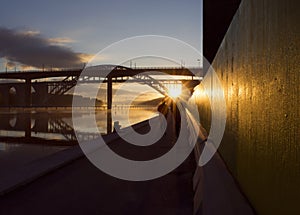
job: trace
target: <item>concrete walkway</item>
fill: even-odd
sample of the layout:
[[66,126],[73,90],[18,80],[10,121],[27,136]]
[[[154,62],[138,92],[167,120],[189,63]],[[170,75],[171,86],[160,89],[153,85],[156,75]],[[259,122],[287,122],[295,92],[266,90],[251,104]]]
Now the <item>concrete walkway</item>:
[[[30,167],[22,173],[12,178],[18,181],[1,180],[2,187],[10,183],[10,189],[4,190],[3,194],[0,198],[0,214],[109,214],[176,214],[193,214],[193,194],[192,179],[195,168],[195,161],[192,155],[181,165],[177,169],[162,177],[154,180],[142,182],[133,182],[117,179],[102,172],[95,167],[83,156],[78,147],[72,150],[62,152],[51,158],[57,162],[55,164],[49,160],[42,161],[35,166],[36,172],[30,171]],[[128,146],[129,144],[118,138],[114,135],[110,141],[109,145],[111,149],[121,154],[122,156],[138,160],[142,159],[146,160],[150,158],[158,157],[168,151],[173,145],[175,141],[175,136],[174,121],[169,117],[166,135],[157,143],[150,146],[147,150],[143,147]],[[149,129],[148,123],[139,124],[135,129],[140,133],[146,133]],[[41,169],[46,162],[48,165],[44,172]],[[24,186],[20,187],[21,183],[24,178]],[[13,186],[15,182],[19,186]]]
[[[133,182],[121,180],[107,175],[92,165],[83,154],[79,146],[62,151],[34,162],[19,171],[0,180],[0,215],[29,214],[33,215],[38,214],[102,214],[128,214],[132,215],[143,214],[186,215],[190,214],[205,215],[251,215],[255,214],[246,198],[242,194],[238,186],[224,164],[217,152],[205,167],[197,167],[195,159],[199,160],[199,155],[205,143],[202,139],[198,141],[202,142],[195,149],[195,158],[193,152],[177,169],[162,177],[154,180],[139,182]],[[106,141],[111,149],[122,156],[134,160],[147,160],[157,158],[169,151],[176,141],[175,134],[175,125],[173,117],[169,113],[166,134],[155,144],[145,147],[139,147],[127,143],[114,133],[105,137]],[[147,133],[150,128],[148,122],[143,122],[133,126],[138,133]]]

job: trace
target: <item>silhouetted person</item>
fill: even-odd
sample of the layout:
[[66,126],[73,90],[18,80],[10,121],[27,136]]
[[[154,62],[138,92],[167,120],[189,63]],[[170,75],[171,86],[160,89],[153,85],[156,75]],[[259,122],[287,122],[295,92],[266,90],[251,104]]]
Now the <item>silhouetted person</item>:
[[176,136],[178,137],[180,132],[181,122],[181,117],[180,112],[176,104],[176,101],[172,100],[171,101],[171,105],[170,103],[171,110],[173,114],[175,122],[175,126]]
[[160,113],[162,113],[166,118],[166,116],[168,112],[168,107],[166,103],[166,101],[164,101],[160,104],[159,105],[157,109]]
[[119,131],[121,128],[121,124],[120,126],[119,121],[115,121],[114,124],[114,128],[113,132]]

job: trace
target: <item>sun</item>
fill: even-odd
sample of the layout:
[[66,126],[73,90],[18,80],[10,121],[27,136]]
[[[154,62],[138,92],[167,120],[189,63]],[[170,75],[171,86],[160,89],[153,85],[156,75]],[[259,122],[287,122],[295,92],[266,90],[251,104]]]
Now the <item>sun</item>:
[[177,98],[181,95],[182,91],[182,85],[181,83],[177,83],[175,84],[171,84],[167,85],[168,95],[173,98]]

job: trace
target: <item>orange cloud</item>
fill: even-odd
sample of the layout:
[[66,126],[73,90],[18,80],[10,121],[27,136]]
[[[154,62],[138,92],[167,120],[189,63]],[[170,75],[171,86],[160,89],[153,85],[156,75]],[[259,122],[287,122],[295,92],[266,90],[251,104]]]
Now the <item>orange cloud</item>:
[[28,36],[35,36],[40,35],[40,31],[36,31],[28,30],[29,31],[25,31],[19,32],[22,34]]
[[72,43],[76,42],[76,41],[70,38],[64,37],[59,37],[55,38],[49,38],[48,41],[49,43],[57,45],[62,45],[70,43]]

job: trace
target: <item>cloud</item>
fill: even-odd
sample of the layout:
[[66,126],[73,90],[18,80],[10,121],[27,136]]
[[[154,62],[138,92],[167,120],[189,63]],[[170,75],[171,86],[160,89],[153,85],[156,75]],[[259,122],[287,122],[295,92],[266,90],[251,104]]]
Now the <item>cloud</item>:
[[86,59],[87,54],[79,53],[74,52],[71,48],[65,47],[67,46],[58,45],[58,43],[65,43],[72,42],[72,40],[68,38],[53,38],[51,39],[42,37],[40,33],[36,31],[18,31],[6,28],[0,27],[0,58],[4,58],[11,63],[16,62],[23,66],[40,68],[44,67],[59,68],[82,67]]
[[79,54],[78,54],[82,61],[85,62],[89,62],[94,56],[95,55],[89,54],[85,54],[81,53]]
[[7,62],[6,65],[7,68],[10,69],[15,68],[17,65],[13,62]]
[[30,30],[26,31],[22,31],[18,33],[26,35],[31,36],[35,36],[40,34],[40,31],[33,31]]
[[49,38],[48,41],[50,44],[55,45],[64,45],[69,43],[73,43],[76,42],[76,41],[70,38],[64,37],[60,37],[56,38]]

